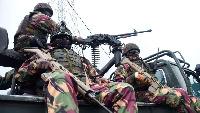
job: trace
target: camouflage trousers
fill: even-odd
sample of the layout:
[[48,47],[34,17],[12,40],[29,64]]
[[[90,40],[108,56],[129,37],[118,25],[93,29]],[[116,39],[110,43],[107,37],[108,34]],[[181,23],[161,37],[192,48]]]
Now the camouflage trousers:
[[136,95],[137,101],[146,102],[150,102],[167,106],[174,108],[180,113],[200,113],[200,99],[196,97],[192,96],[189,96],[185,90],[181,88],[165,88],[163,89],[159,89],[153,94],[151,94],[145,91],[141,91],[136,93]]
[[[52,77],[47,79],[45,86],[44,84],[45,94],[45,99],[47,106],[48,113],[79,113],[79,110],[77,100],[78,88],[77,84],[74,80],[69,74],[65,72],[66,73],[53,72]],[[136,103],[135,94],[134,90],[132,86],[126,83],[120,83],[114,82],[116,83],[110,83],[102,85],[94,84],[91,87],[94,91],[97,90],[101,91],[97,94],[96,99],[97,99],[102,103],[103,103],[107,106],[112,106],[113,110],[113,112],[118,113],[137,113],[138,109]]]

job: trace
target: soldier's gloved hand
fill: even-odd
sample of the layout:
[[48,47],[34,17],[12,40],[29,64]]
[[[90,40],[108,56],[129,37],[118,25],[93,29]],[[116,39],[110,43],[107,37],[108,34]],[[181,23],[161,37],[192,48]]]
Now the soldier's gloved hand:
[[36,60],[37,68],[40,69],[45,69],[46,70],[50,68],[53,72],[55,71],[54,67],[52,65],[49,61],[42,59],[38,59]]
[[140,85],[152,85],[152,82],[149,80],[151,79],[149,79],[145,76],[141,74],[137,73],[135,73],[136,82],[137,81],[138,81]]

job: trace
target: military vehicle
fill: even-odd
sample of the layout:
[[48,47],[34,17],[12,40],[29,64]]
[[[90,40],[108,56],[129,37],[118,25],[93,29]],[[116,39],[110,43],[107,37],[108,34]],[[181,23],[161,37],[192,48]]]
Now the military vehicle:
[[[166,85],[170,87],[183,88],[191,95],[199,96],[199,87],[200,89],[199,82],[199,77],[194,71],[189,69],[190,64],[186,62],[180,52],[174,52],[168,50],[164,50],[144,58],[147,63],[152,62],[157,62],[157,70],[156,75],[161,83]],[[45,106],[45,102],[43,97],[39,97],[35,95],[31,95],[27,93],[20,95],[18,94],[19,90],[16,84],[14,78],[12,82],[11,91],[6,95],[0,95],[0,109],[1,113],[44,113],[46,108]],[[0,65],[6,67],[11,67],[17,69],[19,68],[20,64],[22,64],[25,60],[22,55],[12,49],[8,49],[8,36],[7,32],[4,28],[0,28]],[[86,42],[91,44],[96,45],[104,43],[110,43],[113,47],[113,53],[116,55],[100,70],[100,74],[103,75],[107,72],[112,65],[117,65],[120,63],[121,57],[119,57],[121,48],[115,45],[121,43],[117,39],[112,36],[108,39],[109,35],[93,35],[86,40]],[[138,107],[139,109],[139,113],[177,113],[174,109],[164,106],[159,105],[152,103],[137,102]],[[80,113],[103,113],[108,111],[105,110],[97,104],[89,104],[82,100],[78,100],[79,110],[80,108]],[[191,84],[189,77],[194,77],[196,82],[193,84]],[[177,53],[181,56],[181,59],[177,58]],[[98,38],[104,36],[105,40],[102,38]],[[174,61],[169,60],[169,58],[174,60]],[[165,60],[166,55],[168,58]],[[111,111],[111,107],[107,107],[110,109]],[[191,87],[194,85],[195,87]]]

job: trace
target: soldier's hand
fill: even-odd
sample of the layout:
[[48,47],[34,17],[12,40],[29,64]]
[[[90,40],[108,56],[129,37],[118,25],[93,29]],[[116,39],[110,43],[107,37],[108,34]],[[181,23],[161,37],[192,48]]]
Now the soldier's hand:
[[37,68],[40,69],[45,69],[46,70],[50,68],[53,72],[55,71],[54,67],[52,65],[49,61],[42,59],[38,59],[36,60]]
[[135,79],[139,81],[141,85],[148,84],[148,85],[152,85],[152,82],[149,80],[150,79],[145,76],[141,74],[138,74],[134,76],[137,78]]
[[99,78],[97,82],[99,85],[105,84],[106,86],[109,82],[110,83],[112,82],[107,80],[108,79],[103,78]]

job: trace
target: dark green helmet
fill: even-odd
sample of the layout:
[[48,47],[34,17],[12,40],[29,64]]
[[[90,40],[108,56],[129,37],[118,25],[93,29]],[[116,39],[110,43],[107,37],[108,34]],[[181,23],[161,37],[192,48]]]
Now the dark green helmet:
[[56,28],[55,28],[50,37],[50,42],[52,43],[55,39],[60,38],[60,39],[63,38],[70,39],[68,40],[72,41],[72,34],[70,30],[66,27],[66,23],[63,21],[61,21],[61,26],[59,26]]
[[138,46],[136,44],[132,43],[129,43],[125,45],[122,50],[122,56],[127,55],[125,54],[131,50],[138,50],[139,53],[140,51],[140,50]]
[[34,11],[39,11],[43,12],[45,10],[49,12],[51,17],[53,15],[53,11],[50,5],[46,3],[39,3],[34,7]]

